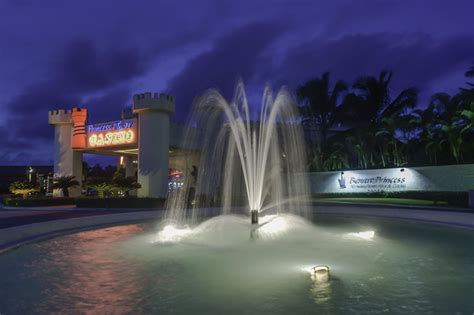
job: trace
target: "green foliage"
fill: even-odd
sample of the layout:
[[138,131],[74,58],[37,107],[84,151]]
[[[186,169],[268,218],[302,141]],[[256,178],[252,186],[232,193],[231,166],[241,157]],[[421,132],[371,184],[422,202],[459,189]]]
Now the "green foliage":
[[403,191],[399,192],[381,192],[347,193],[316,193],[312,195],[314,199],[343,198],[393,198],[404,199],[427,200],[431,201],[435,204],[446,204],[455,207],[468,207],[468,192],[459,192],[427,191]]
[[[358,78],[350,89],[339,80],[331,90],[329,83],[329,73],[324,73],[321,78],[309,81],[296,90],[302,106],[303,126],[315,128],[323,135],[316,139],[309,139],[309,170],[314,171],[349,169],[359,169],[463,163],[474,163],[474,87],[462,88],[455,94],[438,93],[432,96],[425,110],[417,109],[417,90],[409,87],[392,97],[391,89],[392,71],[383,71],[377,76],[365,76]],[[337,123],[343,127],[345,131],[331,132]],[[472,66],[465,76],[473,77]]]
[[41,198],[37,198],[33,197],[31,198],[24,199],[10,198],[5,198],[3,203],[7,206],[16,207],[40,207],[66,205],[75,205],[75,198],[47,198],[45,197]]
[[86,197],[86,198],[76,198],[76,204],[78,208],[162,208],[164,204],[164,199],[158,198],[138,198],[134,197],[124,198],[117,197],[103,198]]
[[113,193],[115,188],[113,185],[106,183],[97,183],[95,184],[88,184],[87,187],[95,190],[96,191],[97,191],[99,198],[103,198],[108,195]]
[[31,194],[35,192],[39,192],[39,187],[34,183],[33,183],[26,181],[16,181],[12,183],[11,183],[9,187],[9,189],[11,193],[16,195],[20,195],[24,198],[26,198]]
[[53,184],[52,188],[55,189],[61,189],[64,198],[65,197],[69,197],[69,188],[75,187],[80,185],[80,184],[76,179],[75,181],[75,176],[61,176],[59,177],[55,177],[53,180]]
[[86,186],[96,191],[97,191],[99,198],[112,197],[128,197],[130,191],[136,189],[141,188],[141,186],[136,180],[134,176],[128,177],[125,176],[125,168],[121,166],[117,168],[113,175],[111,182],[99,182],[89,181]]
[[113,189],[118,195],[123,196],[128,196],[130,191],[136,189],[141,188],[141,185],[136,181],[135,177],[132,176],[128,177],[125,176],[125,168],[121,166],[121,167],[118,168],[113,177],[112,182]]

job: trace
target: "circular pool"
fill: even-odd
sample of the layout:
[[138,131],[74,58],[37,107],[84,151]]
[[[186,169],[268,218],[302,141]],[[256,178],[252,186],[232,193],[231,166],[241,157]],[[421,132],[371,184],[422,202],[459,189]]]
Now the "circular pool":
[[[474,231],[395,221],[322,216],[316,216],[312,222],[294,216],[262,217],[262,226],[254,231],[247,216],[221,216],[212,218],[195,227],[177,229],[154,222],[104,228],[67,235],[24,246],[0,255],[0,314],[55,313],[121,313],[142,314],[159,313],[278,314],[319,313],[323,314],[346,313],[460,313],[471,314],[474,310],[474,272]],[[315,265],[328,265],[330,273],[329,279],[321,281],[314,277],[311,270]]]

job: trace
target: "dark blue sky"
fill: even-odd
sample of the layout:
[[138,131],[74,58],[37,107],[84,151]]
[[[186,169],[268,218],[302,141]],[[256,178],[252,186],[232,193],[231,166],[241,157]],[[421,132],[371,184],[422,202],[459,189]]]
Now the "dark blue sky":
[[474,5],[472,0],[447,1],[429,0],[392,1],[388,0],[282,1],[237,1],[215,0],[186,1],[54,0],[0,0],[0,164],[50,164],[52,159],[52,128],[47,123],[47,110],[82,105],[89,108],[91,122],[118,119],[122,108],[129,104],[133,93],[145,91],[165,91],[176,96],[177,110],[174,119],[182,119],[189,108],[193,98],[209,87],[217,87],[227,95],[231,93],[238,77],[244,78],[251,100],[259,100],[264,84],[268,81],[276,88],[282,85],[294,87],[329,70],[333,79],[343,79],[350,83],[361,74],[376,74],[383,69],[394,70],[393,90],[414,86],[420,88],[422,104],[433,92],[444,91],[452,93],[466,81],[462,74],[474,60],[474,30],[472,16]]

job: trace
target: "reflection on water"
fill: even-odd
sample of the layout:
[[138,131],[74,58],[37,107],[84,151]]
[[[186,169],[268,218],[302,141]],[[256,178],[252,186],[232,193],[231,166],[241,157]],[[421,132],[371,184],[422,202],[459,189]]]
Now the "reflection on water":
[[[130,225],[85,232],[72,235],[65,239],[55,239],[51,240],[53,246],[49,246],[48,251],[40,260],[32,261],[29,267],[38,277],[44,277],[43,272],[49,269],[47,277],[44,281],[48,281],[50,285],[43,288],[40,293],[41,298],[35,310],[40,313],[58,312],[62,313],[73,309],[75,313],[90,313],[94,314],[117,313],[126,313],[132,311],[135,303],[133,299],[138,298],[140,287],[140,272],[139,265],[127,263],[117,265],[117,260],[121,259],[120,253],[114,250],[116,244],[144,230],[140,225]],[[54,301],[54,308],[51,308],[51,301]],[[51,271],[51,266],[55,267]]]
[[311,295],[313,299],[316,304],[323,304],[329,301],[331,297],[331,281],[327,280],[328,281],[323,281],[319,280],[314,277],[312,277],[312,284],[310,290]]
[[[105,313],[103,312],[120,313],[131,312],[133,303],[128,300],[137,295],[140,287],[138,283],[140,277],[137,264],[126,264],[119,268],[110,268],[121,255],[113,251],[114,244],[140,232],[144,229],[136,225],[116,227],[112,229],[99,230],[73,235],[67,254],[55,252],[59,257],[52,258],[63,259],[69,271],[66,276],[57,293],[62,296],[71,296],[75,304],[72,308],[80,312]],[[100,261],[99,265],[94,264],[93,261]]]

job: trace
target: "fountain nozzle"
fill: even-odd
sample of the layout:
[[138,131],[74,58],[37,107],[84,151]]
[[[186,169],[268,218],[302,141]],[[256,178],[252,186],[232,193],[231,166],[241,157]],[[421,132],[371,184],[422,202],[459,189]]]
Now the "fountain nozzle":
[[251,224],[258,224],[259,220],[259,214],[258,210],[251,210],[250,215],[251,213]]

